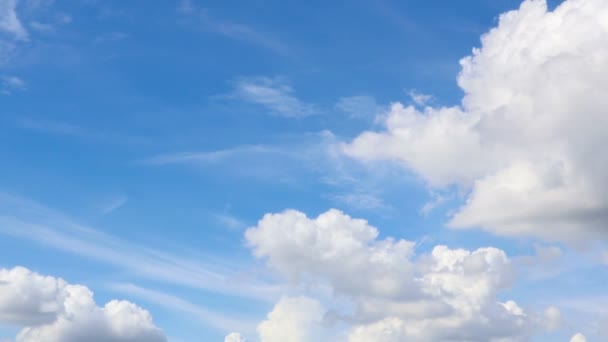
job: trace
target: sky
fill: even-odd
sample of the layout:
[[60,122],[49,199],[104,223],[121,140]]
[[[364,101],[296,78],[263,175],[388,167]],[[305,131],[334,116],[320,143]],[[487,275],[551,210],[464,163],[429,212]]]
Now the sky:
[[234,1],[0,0],[0,342],[228,342],[571,341],[602,341],[608,334],[608,181],[605,176],[608,163],[608,2],[602,0],[472,0]]

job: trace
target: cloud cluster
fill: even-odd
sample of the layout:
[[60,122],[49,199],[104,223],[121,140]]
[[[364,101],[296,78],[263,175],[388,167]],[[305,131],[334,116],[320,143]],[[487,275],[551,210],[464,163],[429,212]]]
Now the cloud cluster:
[[426,107],[422,109],[395,103],[383,117],[385,130],[364,132],[344,147],[345,154],[363,161],[389,160],[397,162],[421,177],[434,189],[454,185],[469,190],[467,199],[448,224],[455,228],[481,227],[497,234],[535,236],[551,240],[571,241],[575,239],[606,238],[608,218],[608,183],[604,174],[608,166],[608,155],[603,151],[608,143],[608,80],[608,2],[601,0],[567,0],[550,12],[544,0],[525,0],[519,9],[501,15],[498,26],[482,36],[482,46],[461,61],[462,69],[457,82],[465,94],[461,105],[452,107]]
[[411,241],[378,238],[378,230],[364,220],[352,218],[333,208],[313,219],[295,210],[265,215],[256,226],[247,230],[245,236],[256,257],[265,259],[269,267],[294,284],[306,287],[323,286],[329,287],[336,297],[348,299],[354,308],[348,312],[329,312],[313,299],[282,299],[259,329],[262,341],[307,341],[310,333],[327,330],[327,325],[331,325],[330,316],[352,327],[346,341],[387,341],[420,340],[446,341],[459,340],[477,341],[522,340],[548,324],[553,315],[546,316],[527,312],[513,301],[500,302],[496,294],[511,285],[513,278],[511,263],[503,251],[493,248],[483,248],[473,251],[437,246],[428,254],[416,255],[415,244]]
[[167,340],[163,332],[155,326],[149,313],[130,302],[113,300],[109,302],[103,307],[98,307],[93,300],[93,294],[87,287],[69,284],[62,279],[40,275],[22,267],[18,267],[11,269],[0,269],[0,323],[23,327],[16,337],[15,342],[79,342],[83,341],[98,342],[163,342]]

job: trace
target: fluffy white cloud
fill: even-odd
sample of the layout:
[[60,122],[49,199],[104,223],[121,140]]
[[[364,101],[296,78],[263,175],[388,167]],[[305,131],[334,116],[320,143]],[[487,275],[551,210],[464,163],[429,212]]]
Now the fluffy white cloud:
[[586,342],[587,340],[585,336],[579,333],[576,333],[570,340],[570,342]]
[[10,269],[0,269],[0,323],[15,325],[24,327],[16,337],[16,342],[36,342],[40,341],[57,342],[78,342],[82,341],[99,342],[166,342],[166,337],[160,329],[155,326],[149,313],[130,302],[113,300],[109,302],[103,307],[98,307],[93,300],[93,293],[86,287],[79,285],[71,285],[61,279],[37,274],[21,267]]
[[244,342],[246,341],[244,337],[241,336],[241,334],[233,332],[233,333],[228,334],[225,338],[224,342]]
[[[354,326],[349,341],[454,340],[489,341],[507,338],[513,340],[524,339],[536,330],[551,325],[546,320],[558,315],[552,311],[550,317],[527,312],[513,301],[501,302],[496,298],[498,293],[512,284],[513,276],[511,264],[504,252],[495,248],[483,248],[473,251],[437,246],[428,254],[415,256],[414,243],[404,240],[378,239],[378,231],[364,220],[352,218],[333,208],[314,219],[292,209],[282,213],[265,215],[256,226],[247,230],[245,236],[255,255],[266,260],[271,268],[297,285],[321,285],[330,287],[338,298],[348,298],[355,310],[332,315]],[[291,322],[318,322],[324,316],[320,305],[308,303],[308,309],[291,310],[305,316],[290,316],[287,303],[282,301],[273,312],[277,321],[282,316]],[[280,322],[277,326],[289,326],[288,322]],[[264,331],[277,330],[269,328]]]
[[322,322],[325,311],[321,304],[316,300],[305,297],[283,297],[276,305],[272,311],[268,314],[268,318],[258,326],[258,332],[262,342],[302,342],[323,340],[322,335]]
[[384,117],[385,131],[365,132],[343,147],[346,154],[364,161],[395,160],[423,178],[433,187],[456,185],[471,190],[466,202],[448,224],[455,228],[479,227],[504,235],[535,235],[551,240],[571,241],[575,238],[606,237],[608,218],[608,183],[604,174],[608,166],[608,155],[604,150],[608,142],[608,63],[608,2],[601,0],[567,0],[551,12],[544,0],[525,0],[519,9],[501,15],[498,26],[482,37],[482,46],[461,61],[462,69],[457,82],[466,94],[460,106],[418,109],[395,103]]

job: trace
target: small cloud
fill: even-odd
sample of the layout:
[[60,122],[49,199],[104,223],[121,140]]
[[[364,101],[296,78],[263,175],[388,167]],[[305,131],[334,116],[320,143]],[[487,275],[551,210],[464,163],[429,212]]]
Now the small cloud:
[[604,251],[602,254],[602,255],[601,259],[604,265],[608,266],[608,251]]
[[433,192],[431,194],[431,200],[425,203],[421,209],[420,210],[420,214],[426,217],[436,208],[443,204],[443,203],[449,199],[449,197],[447,197],[439,193]]
[[211,16],[206,9],[200,9],[195,6],[192,1],[184,0],[178,4],[177,11],[183,15],[189,17],[194,18],[196,27],[200,27],[206,31],[220,35],[233,40],[247,43],[261,47],[284,56],[291,56],[292,54],[287,45],[268,34],[261,32],[254,28],[244,24],[215,18]]
[[223,214],[213,214],[214,219],[220,224],[230,230],[239,230],[244,228],[248,225],[245,222],[232,215],[225,213],[221,213]]
[[385,202],[380,198],[370,194],[353,193],[351,194],[342,194],[330,196],[332,200],[345,204],[352,208],[360,210],[369,210],[384,209],[388,208]]
[[38,32],[45,33],[50,33],[54,31],[55,31],[55,27],[52,25],[47,23],[43,23],[38,21],[32,21],[29,23],[29,27]]
[[413,102],[417,105],[420,106],[424,106],[428,104],[429,102],[433,100],[433,96],[431,95],[420,93],[418,91],[414,90],[409,90],[408,94]]
[[101,214],[106,215],[107,215],[115,211],[123,206],[128,201],[128,197],[127,196],[123,194],[119,194],[119,195],[114,196],[104,201],[101,206],[100,210]]
[[18,77],[14,76],[0,76],[0,93],[5,95],[9,95],[16,91],[21,91],[26,89],[26,84],[24,80]]
[[179,2],[178,7],[177,9],[179,13],[186,15],[192,15],[196,13],[196,9],[190,0],[183,0]]
[[2,0],[0,3],[0,31],[12,36],[16,40],[21,40],[23,41],[28,40],[28,33],[18,17],[16,9],[17,5],[17,0]]
[[347,114],[350,118],[357,119],[373,118],[381,110],[381,106],[376,102],[375,98],[370,96],[364,95],[356,95],[358,96],[341,97],[335,105],[335,108]]
[[260,145],[244,145],[222,150],[195,152],[182,152],[153,156],[142,161],[143,164],[152,165],[186,164],[197,164],[218,163],[233,158],[241,159],[242,157],[254,155],[269,154],[280,153],[277,149],[272,147]]
[[85,136],[86,132],[79,126],[59,121],[43,120],[36,119],[30,118],[20,118],[17,123],[22,127],[30,130],[62,135]]
[[315,114],[317,111],[314,105],[301,101],[295,96],[293,88],[281,78],[256,77],[254,78],[241,79],[236,82],[234,91],[229,97],[235,98],[242,101],[253,103],[266,107],[272,115],[291,118],[297,118],[304,117]]

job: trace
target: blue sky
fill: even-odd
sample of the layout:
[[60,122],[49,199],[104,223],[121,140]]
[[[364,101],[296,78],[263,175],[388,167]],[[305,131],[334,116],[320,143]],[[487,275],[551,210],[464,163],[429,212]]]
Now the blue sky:
[[[438,244],[470,251],[491,246],[505,252],[517,276],[506,286],[498,285],[488,302],[515,300],[532,318],[507,340],[566,341],[579,331],[595,342],[602,336],[601,323],[608,315],[598,307],[606,301],[605,210],[608,198],[588,189],[607,189],[600,172],[607,163],[577,156],[599,155],[606,131],[601,125],[576,127],[580,135],[560,135],[560,125],[583,112],[596,122],[606,122],[601,97],[608,87],[586,73],[606,71],[575,53],[595,51],[601,62],[603,36],[594,36],[592,23],[579,30],[588,46],[569,36],[553,40],[525,33],[546,31],[557,36],[586,11],[574,7],[607,7],[594,0],[549,1],[545,9],[542,1],[479,0],[461,2],[369,0],[342,2],[310,1],[106,1],[0,0],[0,268],[22,267],[90,288],[99,307],[116,298],[130,301],[149,311],[156,325],[170,341],[221,341],[229,332],[238,332],[251,341],[276,341],[255,329],[282,297],[307,296],[345,316],[364,294],[343,293],[328,274],[306,276],[321,279],[313,285],[296,281],[279,266],[286,258],[281,242],[268,242],[274,229],[260,221],[266,214],[295,209],[312,220],[334,207],[350,217],[364,219],[380,233],[368,244],[406,240],[416,244],[414,261],[422,263]],[[549,106],[538,89],[551,84],[557,69],[572,73],[583,89],[594,87],[585,104],[564,101],[562,112]],[[471,117],[501,111],[503,107],[507,120],[482,119],[469,127],[480,136],[480,154],[461,153],[470,141],[457,134],[460,114]],[[528,176],[551,181],[554,169],[562,188],[540,189],[518,181]],[[0,313],[0,337],[12,341],[25,324],[3,321]],[[361,317],[352,316],[323,333],[343,336]],[[515,39],[529,45],[517,65],[507,48],[518,49]],[[569,53],[573,50],[565,68],[541,69]],[[486,191],[501,191],[512,184],[523,192],[485,197]],[[459,61],[483,45],[470,69]],[[557,90],[551,95],[566,99],[575,98],[577,89]],[[544,324],[547,308],[559,309],[560,318]],[[501,335],[460,335],[460,339],[480,340]],[[529,79],[511,81],[510,74],[531,74]],[[553,25],[550,18],[564,15],[563,27]],[[531,106],[510,105],[529,95]],[[566,199],[576,197],[589,207],[579,208]],[[533,15],[548,22],[547,27],[535,27]],[[511,91],[516,95],[509,104],[498,103]],[[518,21],[498,16],[513,9]],[[502,65],[515,65],[501,77]],[[434,131],[433,121],[446,123]],[[595,211],[599,218],[581,218]],[[550,56],[537,64],[536,55]],[[495,27],[496,34],[479,38]],[[297,259],[292,268],[306,267]],[[581,140],[587,131],[595,139]],[[426,337],[440,342],[449,337]],[[523,120],[526,108],[535,110]],[[528,207],[540,210],[527,216]]]

